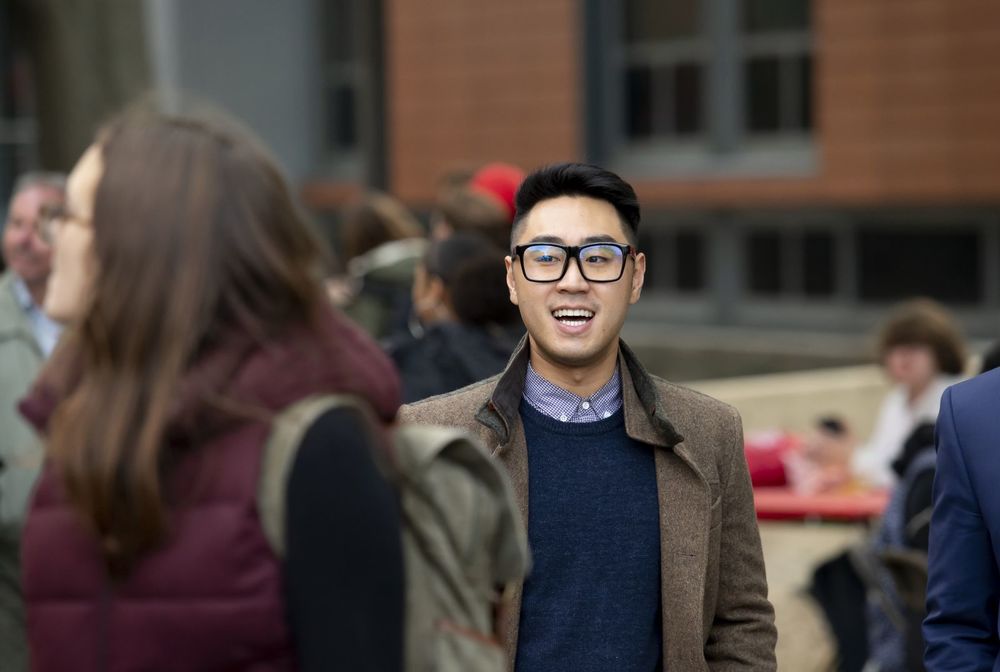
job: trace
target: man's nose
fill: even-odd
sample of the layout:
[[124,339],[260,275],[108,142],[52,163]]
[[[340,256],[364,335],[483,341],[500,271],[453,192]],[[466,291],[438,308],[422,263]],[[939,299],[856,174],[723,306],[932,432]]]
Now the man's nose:
[[561,279],[558,283],[558,289],[565,291],[585,291],[589,288],[589,284],[583,276],[579,258],[574,256],[570,258],[566,271]]

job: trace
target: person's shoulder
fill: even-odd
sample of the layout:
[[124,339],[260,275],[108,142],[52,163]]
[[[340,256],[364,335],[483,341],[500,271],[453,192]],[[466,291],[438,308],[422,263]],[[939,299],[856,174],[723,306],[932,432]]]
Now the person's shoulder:
[[18,307],[14,290],[14,285],[16,278],[11,270],[9,269],[0,274],[0,301],[5,307],[9,304],[11,308]]
[[995,369],[969,379],[954,384],[947,388],[946,392],[950,397],[950,403],[953,408],[959,407],[968,410],[980,408],[993,412],[1000,396],[1000,369]]
[[996,402],[996,397],[1000,392],[1000,369],[993,369],[972,378],[958,382],[947,388],[950,392],[953,404],[962,404],[988,400],[991,405]]
[[5,340],[12,338],[17,339],[34,338],[30,333],[30,325],[27,314],[17,299],[14,288],[15,276],[8,270],[0,275],[0,339]]
[[698,452],[706,450],[717,456],[728,452],[730,446],[740,444],[741,450],[742,422],[740,414],[733,406],[699,391],[650,375],[657,397],[658,414],[669,422],[677,433],[684,437],[685,444],[692,450]]
[[454,391],[430,397],[420,401],[404,405],[399,411],[399,420],[403,423],[462,425],[468,424],[491,396],[500,377],[499,374]]
[[676,415],[690,416],[703,421],[712,418],[722,419],[728,421],[734,419],[739,420],[739,413],[733,406],[729,404],[697,390],[669,381],[654,375],[649,375],[661,404],[669,417]]

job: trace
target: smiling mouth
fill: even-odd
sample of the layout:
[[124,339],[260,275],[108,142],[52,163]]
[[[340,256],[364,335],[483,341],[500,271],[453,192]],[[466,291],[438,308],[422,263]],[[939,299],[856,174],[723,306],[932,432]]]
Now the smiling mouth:
[[562,323],[568,326],[581,326],[593,319],[594,315],[593,311],[582,309],[560,309],[552,312],[553,317]]

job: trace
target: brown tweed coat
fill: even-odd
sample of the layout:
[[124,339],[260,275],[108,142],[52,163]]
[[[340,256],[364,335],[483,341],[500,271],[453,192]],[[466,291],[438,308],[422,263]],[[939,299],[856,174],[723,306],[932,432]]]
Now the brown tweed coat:
[[[767,586],[748,470],[744,457],[741,421],[736,410],[719,401],[647,374],[630,349],[621,341],[619,363],[622,379],[626,432],[632,438],[660,448],[655,456],[660,506],[661,586],[664,669],[672,671],[775,670],[776,633],[772,606],[767,599]],[[527,446],[518,409],[527,368],[528,347],[526,338],[514,353],[505,371],[487,380],[404,407],[399,418],[403,421],[461,426],[477,434],[509,471],[525,523],[528,510]],[[521,591],[517,586],[507,620],[501,627],[511,669],[516,648]]]

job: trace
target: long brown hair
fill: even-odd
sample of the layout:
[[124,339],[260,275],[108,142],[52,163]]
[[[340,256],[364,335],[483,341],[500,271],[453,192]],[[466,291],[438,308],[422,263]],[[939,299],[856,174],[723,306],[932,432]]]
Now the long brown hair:
[[325,254],[317,236],[299,214],[282,176],[266,153],[228,121],[162,116],[147,111],[129,113],[111,123],[97,136],[105,167],[97,188],[93,215],[95,272],[94,285],[84,315],[68,331],[51,365],[72,371],[50,425],[49,451],[74,503],[99,536],[110,573],[118,578],[129,571],[139,556],[157,546],[166,531],[166,517],[162,489],[165,432],[181,377],[199,355],[228,333],[238,331],[266,340],[282,327],[311,322],[323,295],[318,279]]

